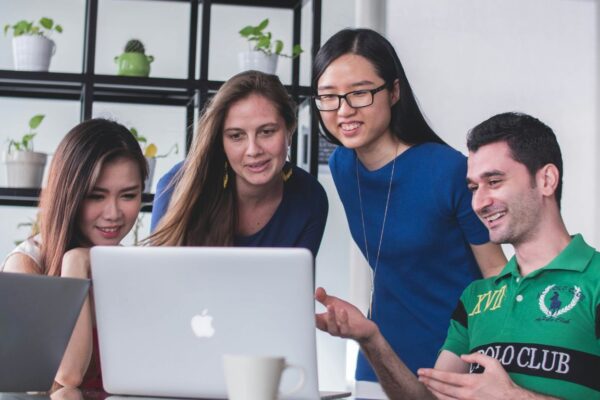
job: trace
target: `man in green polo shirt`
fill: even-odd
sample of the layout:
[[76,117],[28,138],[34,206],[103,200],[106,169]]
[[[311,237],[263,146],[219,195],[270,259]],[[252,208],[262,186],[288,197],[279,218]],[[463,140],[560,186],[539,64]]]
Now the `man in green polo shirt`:
[[469,151],[467,182],[473,194],[472,207],[489,230],[491,242],[513,244],[516,253],[498,276],[474,282],[466,288],[451,319],[448,335],[434,368],[423,368],[414,376],[394,353],[376,325],[350,304],[327,294],[323,288],[317,289],[316,298],[327,307],[326,312],[317,315],[317,326],[333,335],[355,339],[373,366],[386,393],[391,399],[553,399],[600,399],[600,379],[595,378],[600,370],[600,254],[586,244],[581,235],[570,236],[560,214],[562,182],[562,157],[556,138],[551,129],[535,118],[523,114],[505,113],[493,117],[477,126],[469,133],[467,144]]

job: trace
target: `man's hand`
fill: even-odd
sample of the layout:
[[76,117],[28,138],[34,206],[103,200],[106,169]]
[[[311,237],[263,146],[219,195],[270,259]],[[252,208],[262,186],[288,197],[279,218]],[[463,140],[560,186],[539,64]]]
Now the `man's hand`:
[[316,324],[319,329],[329,333],[334,336],[354,339],[360,343],[368,341],[378,333],[378,329],[375,323],[365,317],[360,310],[351,304],[333,296],[328,295],[324,289],[320,287],[315,291],[315,298],[328,309],[326,312],[316,315]]
[[419,369],[418,374],[419,380],[423,383],[441,400],[458,399],[463,399],[468,400],[472,399],[499,400],[515,398],[523,398],[514,395],[521,390],[511,379],[502,366],[496,359],[479,353],[475,353],[461,356],[462,360],[468,363],[478,363],[486,369],[482,374],[474,374],[447,372],[434,369]]

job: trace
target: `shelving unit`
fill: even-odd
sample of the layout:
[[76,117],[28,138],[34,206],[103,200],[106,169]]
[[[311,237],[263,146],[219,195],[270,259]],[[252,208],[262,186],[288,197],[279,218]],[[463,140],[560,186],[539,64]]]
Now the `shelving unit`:
[[[224,82],[209,80],[208,65],[212,5],[226,5],[288,9],[293,11],[293,43],[300,43],[302,10],[303,5],[312,3],[312,22],[311,62],[320,46],[321,26],[321,0],[145,0],[150,1],[190,2],[189,37],[187,75],[186,79],[177,79],[154,77],[143,78],[95,74],[95,53],[99,0],[87,0],[85,7],[83,62],[82,73],[29,72],[23,71],[0,70],[0,96],[43,99],[73,100],[81,102],[81,121],[91,118],[94,102],[101,102],[144,104],[178,106],[186,108],[186,140],[186,153],[193,137],[194,109],[202,109],[210,97]],[[37,189],[0,188],[0,205],[36,206],[39,193]],[[300,61],[298,57],[292,61],[292,83],[286,87],[297,103],[311,95],[310,87],[299,85]],[[310,172],[316,176],[318,168],[318,127],[316,115],[311,115],[310,154]],[[153,195],[144,194],[144,211],[150,211]],[[291,148],[291,158],[294,163],[297,157],[297,134]],[[200,51],[199,73],[196,77],[197,66],[197,47]],[[198,47],[198,26],[202,29],[200,43]],[[201,21],[199,17],[200,6],[202,11]]]
[[[28,188],[0,188],[0,206],[7,205],[14,205],[36,207],[39,201],[40,189]],[[153,195],[149,193],[144,193],[142,196],[142,206],[141,211],[151,211],[153,198]]]

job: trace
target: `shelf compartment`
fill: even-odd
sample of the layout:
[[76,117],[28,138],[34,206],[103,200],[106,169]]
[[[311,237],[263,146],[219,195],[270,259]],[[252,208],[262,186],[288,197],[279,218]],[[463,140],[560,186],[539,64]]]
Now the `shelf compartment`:
[[[22,206],[37,207],[39,203],[40,188],[16,188],[0,187],[0,205],[7,206]],[[148,193],[144,193],[142,196],[142,212],[150,212],[152,209],[152,203],[154,198],[154,194]]]

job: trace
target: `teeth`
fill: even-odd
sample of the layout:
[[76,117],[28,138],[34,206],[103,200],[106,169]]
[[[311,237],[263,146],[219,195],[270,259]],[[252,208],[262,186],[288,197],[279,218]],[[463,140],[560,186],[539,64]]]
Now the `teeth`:
[[266,160],[265,162],[262,162],[254,164],[250,164],[249,167],[252,168],[257,168],[261,167],[266,164]]
[[116,228],[97,228],[104,232],[110,233],[115,232],[119,229],[115,227]]
[[487,222],[492,222],[500,218],[506,214],[505,212],[498,212],[486,218],[489,221]]
[[352,122],[354,123],[344,123],[340,124],[341,128],[344,130],[352,130],[357,128],[361,125],[357,122]]

